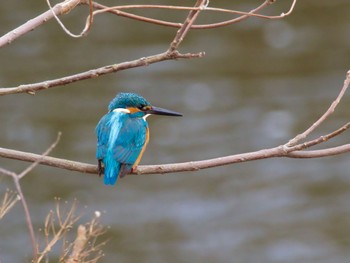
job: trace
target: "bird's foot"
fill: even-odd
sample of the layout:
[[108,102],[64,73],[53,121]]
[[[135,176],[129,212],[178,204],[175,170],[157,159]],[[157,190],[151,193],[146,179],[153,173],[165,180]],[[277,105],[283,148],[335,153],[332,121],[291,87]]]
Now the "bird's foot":
[[98,176],[101,177],[101,176],[104,172],[104,170],[102,166],[102,160],[99,159],[98,162]]
[[135,166],[131,168],[130,173],[131,174],[137,174],[137,166]]

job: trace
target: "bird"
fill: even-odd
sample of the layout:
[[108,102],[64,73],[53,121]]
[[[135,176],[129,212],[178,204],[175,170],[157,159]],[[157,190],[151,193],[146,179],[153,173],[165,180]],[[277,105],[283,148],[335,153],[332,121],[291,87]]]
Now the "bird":
[[104,185],[114,185],[119,177],[121,178],[132,171],[139,163],[149,141],[149,127],[146,118],[151,115],[182,116],[182,114],[177,112],[153,106],[143,97],[135,93],[128,93],[122,92],[117,94],[115,98],[109,104],[108,109],[108,113],[103,116],[98,123],[95,130],[97,141],[96,157],[98,161],[98,173],[100,177],[104,173]]

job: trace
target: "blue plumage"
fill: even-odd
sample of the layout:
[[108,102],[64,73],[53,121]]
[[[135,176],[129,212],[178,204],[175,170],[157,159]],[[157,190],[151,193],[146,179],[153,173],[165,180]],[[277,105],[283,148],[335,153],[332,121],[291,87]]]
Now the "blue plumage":
[[182,116],[179,113],[159,108],[153,106],[141,96],[131,93],[119,93],[111,102],[108,107],[109,111],[106,115],[102,117],[97,126],[95,131],[97,136],[97,146],[96,157],[99,162],[99,174],[102,174],[102,162],[104,166],[104,183],[107,185],[114,185],[118,177],[122,177],[129,173],[138,164],[147,145],[149,137],[148,126],[146,118],[149,114],[153,114],[173,116]]

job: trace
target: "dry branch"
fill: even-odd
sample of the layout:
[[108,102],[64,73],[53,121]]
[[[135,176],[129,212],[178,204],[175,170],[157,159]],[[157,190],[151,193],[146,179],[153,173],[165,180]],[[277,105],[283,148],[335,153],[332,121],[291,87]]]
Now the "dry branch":
[[130,9],[156,9],[179,10],[196,10],[217,12],[224,13],[229,13],[239,15],[238,17],[220,22],[200,25],[196,24],[191,25],[190,29],[203,29],[216,28],[231,25],[239,22],[250,17],[256,17],[266,19],[280,19],[285,17],[291,14],[296,4],[296,0],[293,1],[288,11],[279,15],[274,16],[270,16],[258,14],[259,11],[272,4],[276,2],[272,0],[265,0],[261,5],[247,12],[233,10],[221,8],[215,8],[207,6],[207,3],[202,7],[172,6],[168,5],[126,5],[109,7],[95,2],[93,2],[93,7],[98,10],[94,12],[94,16],[101,13],[108,12],[120,16],[140,21],[154,24],[158,25],[179,28],[183,25],[180,23],[176,23],[168,21],[151,18],[145,16],[137,15],[121,10]]
[[[334,147],[321,150],[303,151],[293,148],[289,148],[283,145],[277,147],[265,149],[257,151],[244,153],[198,161],[193,161],[180,163],[151,165],[142,165],[138,166],[136,171],[133,171],[133,174],[160,174],[193,171],[238,163],[270,158],[277,157],[302,158],[317,158],[330,156],[345,153],[350,151],[350,144]],[[31,153],[12,150],[10,149],[0,148],[0,157],[13,159],[22,161],[31,162],[41,159],[40,164],[83,173],[98,174],[98,167],[95,165],[58,158],[48,156],[44,157],[40,155]],[[307,144],[303,144],[300,148],[307,147]]]
[[[204,52],[183,54],[176,51],[190,29],[195,28],[213,28],[238,22],[251,16],[257,16],[262,18],[279,19],[291,13],[297,0],[293,0],[289,11],[278,16],[266,16],[255,13],[276,1],[266,0],[261,5],[247,13],[239,11],[208,7],[208,1],[204,0],[198,0],[194,7],[169,6],[151,5],[132,5],[109,7],[101,5],[90,0],[67,0],[56,5],[52,8],[49,3],[50,10],[30,20],[26,23],[8,33],[0,38],[0,47],[12,43],[12,41],[34,29],[53,18],[55,18],[68,35],[75,37],[79,37],[87,33],[91,27],[93,22],[93,16],[102,12],[111,12],[118,15],[123,15],[127,17],[145,22],[152,22],[161,25],[177,26],[179,29],[174,39],[171,43],[168,51],[155,55],[138,59],[132,61],[109,65],[64,77],[30,84],[24,84],[16,87],[0,88],[0,96],[19,93],[23,93],[34,94],[38,91],[69,84],[78,81],[84,80],[127,69],[144,66],[163,61],[184,58],[198,58],[204,56]],[[120,11],[120,9],[130,9],[132,8],[166,8],[170,10],[189,10],[188,18],[182,23],[171,23],[167,21],[153,20],[155,19],[148,20],[144,17],[140,17]],[[84,29],[81,34],[77,35],[72,34],[64,26],[58,17],[71,11],[80,4],[88,4],[90,12]],[[219,12],[228,12],[242,15],[240,17],[214,24],[195,26],[194,23],[200,12],[209,10]],[[93,8],[99,9],[93,13]]]
[[38,252],[36,240],[34,230],[30,213],[28,205],[25,197],[23,193],[22,188],[20,184],[20,179],[24,177],[26,175],[40,163],[53,149],[57,144],[59,142],[60,136],[62,134],[59,133],[55,142],[42,154],[40,158],[36,158],[36,160],[19,174],[17,174],[11,171],[9,171],[3,168],[0,168],[0,173],[12,177],[14,184],[18,194],[18,199],[21,201],[25,215],[25,217],[31,240],[33,257],[34,261],[36,261],[38,256]]
[[45,81],[31,84],[27,84],[21,85],[17,87],[4,88],[0,88],[0,96],[5,95],[20,93],[25,93],[34,94],[38,91],[44,90],[55,87],[66,85],[75,82],[79,81],[98,77],[107,74],[137,67],[146,66],[155,63],[167,60],[171,60],[183,58],[196,58],[203,57],[205,53],[201,52],[196,54],[189,53],[185,54],[181,54],[176,51],[170,52],[168,51],[163,53],[151,56],[146,57],[131,61],[115,64],[109,65],[95,69],[80,73],[52,80]]
[[36,17],[28,21],[22,25],[4,35],[4,36],[0,37],[0,47],[2,47],[13,42],[13,41],[27,33],[40,26],[46,22],[52,19],[55,15],[58,16],[65,14],[69,12],[73,9],[79,4],[81,3],[81,0],[67,0],[63,2],[56,5],[51,9]]
[[292,146],[296,145],[299,141],[304,139],[322,123],[335,111],[335,109],[340,102],[350,84],[350,70],[349,70],[346,75],[343,86],[340,92],[337,97],[333,102],[325,113],[314,123],[306,130],[289,141],[287,145]]

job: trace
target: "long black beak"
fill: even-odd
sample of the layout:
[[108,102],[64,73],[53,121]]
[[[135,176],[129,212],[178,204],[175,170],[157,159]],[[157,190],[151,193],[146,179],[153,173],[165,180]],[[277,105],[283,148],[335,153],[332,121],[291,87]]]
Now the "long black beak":
[[152,106],[152,108],[151,109],[146,111],[147,114],[161,115],[170,116],[183,116],[182,114],[177,112],[161,108]]

